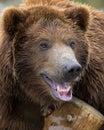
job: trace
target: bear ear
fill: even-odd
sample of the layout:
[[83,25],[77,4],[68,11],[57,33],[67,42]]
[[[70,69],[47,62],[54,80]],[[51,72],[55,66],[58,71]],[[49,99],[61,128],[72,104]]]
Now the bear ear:
[[88,27],[89,19],[89,11],[84,7],[77,7],[75,8],[71,8],[70,10],[66,10],[65,13],[65,14],[67,18],[67,19],[71,19],[75,24],[76,22],[76,26],[77,25],[82,29],[80,30],[86,31],[87,27]]
[[12,7],[7,9],[6,9],[3,14],[2,17],[2,25],[3,31],[13,37],[18,30],[21,29],[24,23],[23,22],[25,18],[24,13],[20,10],[13,7],[12,9]]

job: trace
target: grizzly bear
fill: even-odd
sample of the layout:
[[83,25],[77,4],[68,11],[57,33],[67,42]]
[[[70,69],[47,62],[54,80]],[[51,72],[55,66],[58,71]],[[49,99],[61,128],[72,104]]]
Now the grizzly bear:
[[59,107],[61,103],[72,100],[72,93],[90,104],[104,114],[104,48],[104,13],[95,10],[89,7],[71,2],[65,1],[63,0],[64,4],[61,4],[60,0],[56,0],[56,5],[55,0],[51,1],[45,0],[38,0],[38,4],[32,1],[34,0],[29,0],[23,5],[19,8],[12,7],[4,11],[1,18],[1,28],[0,33],[1,37],[0,44],[0,130],[42,130],[44,123],[44,106],[48,108],[53,110],[58,107]]

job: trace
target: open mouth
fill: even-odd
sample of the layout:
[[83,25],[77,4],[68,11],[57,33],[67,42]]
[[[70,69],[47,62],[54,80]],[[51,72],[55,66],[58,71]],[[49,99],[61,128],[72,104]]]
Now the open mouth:
[[71,83],[59,83],[54,80],[49,76],[45,75],[47,74],[42,74],[43,80],[44,80],[47,85],[48,83],[48,85],[50,88],[53,96],[54,96],[58,99],[62,101],[70,101],[72,98],[72,88]]

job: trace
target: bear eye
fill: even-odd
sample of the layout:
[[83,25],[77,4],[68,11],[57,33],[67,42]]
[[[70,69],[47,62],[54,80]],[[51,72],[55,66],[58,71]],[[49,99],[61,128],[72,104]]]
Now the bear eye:
[[49,49],[50,47],[49,43],[47,42],[49,41],[41,41],[39,45],[40,50],[44,51]]
[[70,40],[69,39],[68,44],[73,50],[75,48],[76,42],[75,40]]

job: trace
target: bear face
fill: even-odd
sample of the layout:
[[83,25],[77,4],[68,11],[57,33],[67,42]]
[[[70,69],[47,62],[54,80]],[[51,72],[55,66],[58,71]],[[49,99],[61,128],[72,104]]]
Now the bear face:
[[4,31],[12,41],[13,66],[14,74],[16,79],[20,85],[21,89],[35,102],[39,102],[60,101],[67,101],[71,100],[72,96],[72,87],[75,83],[81,72],[86,67],[88,60],[88,48],[87,41],[85,36],[85,32],[87,28],[88,21],[89,15],[88,10],[82,7],[65,10],[57,10],[53,8],[49,8],[44,6],[39,6],[32,8],[26,10],[14,9],[16,8],[6,10],[4,14],[3,25]]

